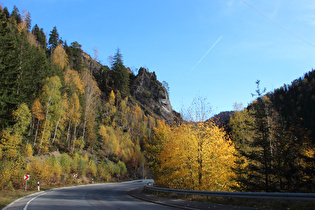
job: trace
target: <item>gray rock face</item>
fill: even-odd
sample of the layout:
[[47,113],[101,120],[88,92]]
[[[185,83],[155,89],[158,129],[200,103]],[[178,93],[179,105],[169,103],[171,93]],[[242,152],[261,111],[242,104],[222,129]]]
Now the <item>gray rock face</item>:
[[102,67],[102,65],[98,62],[92,59],[91,56],[83,52],[82,51],[81,56],[85,67],[90,70],[90,72],[94,74],[94,73],[99,71]]
[[174,118],[174,114],[171,106],[168,94],[165,88],[156,78],[155,72],[151,73],[144,68],[140,68],[138,74],[133,81],[130,87],[131,95],[135,97],[140,103],[144,105],[150,109],[156,114],[162,116],[166,120],[173,123]]

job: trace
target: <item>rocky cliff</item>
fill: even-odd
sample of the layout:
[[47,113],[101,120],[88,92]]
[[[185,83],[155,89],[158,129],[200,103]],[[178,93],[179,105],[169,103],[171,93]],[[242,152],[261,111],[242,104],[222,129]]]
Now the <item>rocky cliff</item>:
[[156,114],[161,116],[169,122],[173,122],[174,118],[174,114],[171,106],[168,93],[165,88],[157,79],[155,72],[151,73],[144,68],[140,68],[137,76],[135,77],[130,86],[131,95],[135,97],[140,103],[151,110]]
[[100,63],[91,58],[91,56],[84,52],[81,53],[82,60],[84,64],[84,68],[85,67],[90,70],[90,73],[91,71],[94,75],[97,71],[98,72],[101,70],[102,66]]
[[[179,114],[172,110],[172,107],[170,102],[168,93],[161,83],[157,79],[155,72],[151,73],[144,68],[140,68],[136,76],[127,68],[130,75],[130,92],[133,97],[141,104],[143,109],[161,117],[170,123],[173,123],[175,117],[177,120]],[[113,90],[115,91],[115,87],[113,83],[113,75],[109,67],[101,65],[101,64],[94,60],[86,53],[82,52],[82,60],[84,64],[85,68],[89,69],[93,74],[99,85],[101,90],[105,92],[104,95],[109,95],[110,91]]]

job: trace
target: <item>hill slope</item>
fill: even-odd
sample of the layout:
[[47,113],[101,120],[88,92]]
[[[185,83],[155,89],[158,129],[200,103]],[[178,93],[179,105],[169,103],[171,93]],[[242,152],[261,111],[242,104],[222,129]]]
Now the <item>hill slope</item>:
[[50,33],[48,38],[36,24],[31,30],[30,25],[30,16],[27,12],[22,17],[16,7],[11,13],[5,8],[0,7],[0,156],[0,189],[21,188],[23,174],[31,174],[29,186],[36,187],[36,180],[41,180],[42,186],[58,184],[68,184],[73,181],[72,174],[78,174],[78,182],[83,183],[89,182],[92,178],[96,181],[106,181],[115,180],[119,174],[120,179],[128,178],[133,179],[139,178],[142,173],[141,165],[146,161],[143,152],[143,144],[151,139],[153,130],[159,120],[166,120],[171,124],[174,118],[167,91],[157,79],[154,73],[150,73],[142,67],[137,76],[124,66],[122,56],[118,49],[115,55],[111,67],[101,65],[82,50],[82,46],[76,41],[69,44],[60,39],[56,26]]

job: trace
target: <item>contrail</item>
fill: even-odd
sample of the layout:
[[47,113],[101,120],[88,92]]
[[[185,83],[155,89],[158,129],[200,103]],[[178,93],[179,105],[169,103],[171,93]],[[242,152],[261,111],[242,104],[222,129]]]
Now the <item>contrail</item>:
[[244,0],[241,0],[242,2],[246,4],[250,7],[255,10],[262,15],[267,18],[274,23],[280,27],[288,32],[292,35],[304,42],[315,48],[315,46],[311,43],[299,36],[283,26],[273,19],[262,12]]
[[218,39],[216,41],[210,48],[203,56],[196,64],[192,69],[190,73],[192,73],[194,70],[204,58],[212,49],[220,40],[223,36],[222,34],[221,37]]

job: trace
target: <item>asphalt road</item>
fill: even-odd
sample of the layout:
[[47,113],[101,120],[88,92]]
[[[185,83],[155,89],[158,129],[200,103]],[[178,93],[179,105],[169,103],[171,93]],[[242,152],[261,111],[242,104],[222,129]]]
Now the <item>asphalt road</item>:
[[69,210],[74,209],[112,209],[119,210],[117,209],[140,210],[146,210],[175,209],[173,208],[139,200],[129,196],[127,192],[133,189],[142,187],[145,183],[141,182],[127,182],[123,183],[116,183],[96,184],[81,186],[55,189],[47,191],[30,196],[21,198],[4,209],[11,210],[15,209],[24,210],[51,209],[65,209]]

